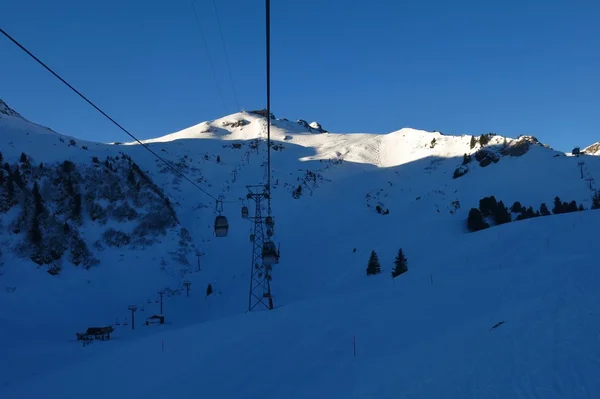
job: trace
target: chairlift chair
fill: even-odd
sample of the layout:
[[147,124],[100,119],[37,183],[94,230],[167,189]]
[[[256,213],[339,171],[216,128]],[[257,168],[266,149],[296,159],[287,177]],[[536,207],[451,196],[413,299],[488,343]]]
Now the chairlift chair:
[[243,206],[241,211],[242,217],[243,218],[245,219],[249,217],[249,211],[247,206]]
[[220,215],[216,217],[214,227],[216,237],[226,237],[228,233],[229,225],[227,218],[224,216]]
[[266,265],[275,264],[279,263],[279,257],[280,255],[273,241],[268,241],[263,244],[262,251],[262,255],[263,261]]
[[255,234],[250,234],[250,241],[253,242],[255,241]]

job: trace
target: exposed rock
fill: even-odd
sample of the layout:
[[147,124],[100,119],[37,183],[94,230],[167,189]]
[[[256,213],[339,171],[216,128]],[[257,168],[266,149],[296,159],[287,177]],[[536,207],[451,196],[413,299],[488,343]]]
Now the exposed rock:
[[21,115],[8,106],[1,98],[0,101],[0,114],[3,114],[8,116],[12,116],[21,117]]
[[481,167],[485,167],[489,165],[493,162],[495,163],[499,161],[499,155],[493,151],[492,151],[488,149],[479,149],[475,154],[475,158],[479,163]]
[[328,133],[328,131],[322,128],[322,127],[318,122],[314,121],[315,122],[310,123],[309,127],[315,130],[316,130],[321,133]]

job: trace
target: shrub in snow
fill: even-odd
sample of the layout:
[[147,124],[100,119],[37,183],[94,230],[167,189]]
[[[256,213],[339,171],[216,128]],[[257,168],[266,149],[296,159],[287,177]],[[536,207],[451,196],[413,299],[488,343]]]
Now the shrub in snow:
[[468,167],[464,165],[460,165],[462,166],[457,167],[454,172],[453,174],[453,178],[456,179],[464,175],[468,172]]
[[375,275],[381,273],[381,266],[377,255],[374,250],[371,253],[370,257],[366,271],[367,275]]
[[107,244],[112,247],[118,247],[127,246],[131,241],[129,236],[125,233],[119,230],[117,230],[110,228],[103,233],[103,241]]
[[462,165],[466,165],[469,164],[472,160],[472,156],[465,153],[463,156],[463,160]]
[[403,251],[400,247],[398,254],[395,259],[394,262],[394,268],[391,273],[392,274],[392,278],[394,278],[408,271],[407,264],[407,260],[403,253]]

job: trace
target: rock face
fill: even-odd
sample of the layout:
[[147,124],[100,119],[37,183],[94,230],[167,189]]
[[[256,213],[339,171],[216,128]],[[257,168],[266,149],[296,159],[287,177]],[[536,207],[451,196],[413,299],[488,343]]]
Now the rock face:
[[499,161],[499,157],[498,154],[488,149],[483,148],[485,149],[481,149],[475,153],[475,158],[479,163],[480,167],[485,167],[489,165],[493,162],[495,163]]
[[322,127],[318,122],[313,122],[309,124],[307,121],[300,119],[296,122],[305,128],[310,132],[313,133],[326,133],[328,132],[324,129]]
[[9,116],[15,116],[20,117],[22,116],[8,106],[1,98],[0,100],[0,114],[2,114]]
[[600,155],[600,142],[597,142],[587,147],[580,152],[590,155]]
[[316,130],[321,133],[327,133],[327,131],[326,130],[322,128],[321,124],[319,124],[319,123],[315,121],[309,124],[311,125],[309,125],[312,129]]

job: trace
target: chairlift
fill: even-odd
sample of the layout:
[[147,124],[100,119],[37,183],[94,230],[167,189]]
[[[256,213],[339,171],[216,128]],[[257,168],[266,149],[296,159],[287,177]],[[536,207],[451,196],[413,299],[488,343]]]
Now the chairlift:
[[249,211],[247,206],[243,206],[241,211],[242,217],[242,218],[247,219],[249,216]]
[[250,234],[250,241],[253,242],[255,241],[255,234]]
[[279,259],[280,255],[273,241],[268,241],[263,244],[262,251],[262,255],[263,261],[266,265],[275,264],[279,263]]
[[271,228],[267,228],[266,234],[268,237],[272,237],[273,236],[273,232]]

